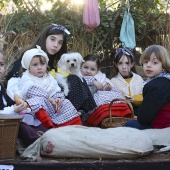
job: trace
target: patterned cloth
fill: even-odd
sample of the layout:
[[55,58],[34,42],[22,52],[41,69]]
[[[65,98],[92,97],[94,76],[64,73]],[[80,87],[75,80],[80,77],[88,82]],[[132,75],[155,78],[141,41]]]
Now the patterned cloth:
[[31,87],[32,85],[36,85],[42,88],[47,92],[48,92],[49,97],[51,97],[56,93],[61,91],[61,89],[58,84],[56,80],[49,74],[45,74],[42,78],[41,76],[40,78],[31,74],[30,74],[28,70],[26,70],[23,74],[20,80],[20,81],[19,85],[20,83],[19,89],[21,90],[21,94],[24,99],[25,99],[26,94],[30,86]]
[[40,109],[42,108],[47,111],[51,119],[54,124],[62,124],[71,120],[74,118],[79,116],[77,113],[77,111],[70,101],[67,99],[65,99],[64,94],[63,92],[59,92],[54,95],[53,97],[54,99],[59,98],[63,99],[62,100],[62,106],[59,113],[56,113],[52,104],[47,100],[49,95],[48,94],[45,90],[37,86],[33,86],[28,89],[27,97],[28,99],[26,100],[32,110],[31,113],[25,115],[22,121],[30,125],[32,125],[36,126],[40,125],[40,121],[35,117],[35,113]]
[[[96,77],[98,77],[98,81],[99,81],[104,85],[105,83],[109,83],[112,87],[110,91],[106,91],[96,90],[98,91],[94,94],[93,98],[94,97],[95,102],[97,106],[96,108],[83,115],[82,120],[85,121],[86,121],[87,118],[89,114],[92,114],[94,110],[101,106],[101,105],[108,104],[114,99],[117,98],[123,98],[123,97],[120,91],[115,88],[114,86],[106,76],[104,81],[103,76],[104,78],[103,74],[105,74],[100,72]],[[94,85],[93,82],[96,79],[92,76],[84,76],[84,78],[86,81],[88,85]],[[101,74],[102,78],[100,80],[100,76]],[[101,80],[103,81],[100,81]]]
[[69,75],[67,79],[69,86],[69,93],[67,97],[66,95],[67,100],[68,98],[77,110],[84,110],[86,113],[92,110],[97,107],[97,106],[89,89],[87,84],[85,80],[82,81],[78,76],[74,75]]
[[161,72],[156,76],[152,78],[148,78],[144,83],[144,85],[153,80],[156,78],[160,77],[164,77],[168,79],[169,81],[170,79],[170,73],[168,73],[164,71]]

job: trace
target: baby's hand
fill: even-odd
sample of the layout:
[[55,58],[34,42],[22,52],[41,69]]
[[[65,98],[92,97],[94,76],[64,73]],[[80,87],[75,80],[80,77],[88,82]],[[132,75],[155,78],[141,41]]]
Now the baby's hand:
[[61,108],[62,104],[62,100],[60,98],[56,98],[58,99],[55,99],[56,105],[56,109],[55,107],[56,112],[59,112]]
[[62,105],[62,100],[59,98],[56,99],[50,98],[49,97],[48,101],[51,102],[54,107],[55,111],[58,112],[59,112]]
[[14,108],[14,112],[19,113],[21,111],[26,109],[27,107],[25,103],[27,102],[22,101],[21,104],[17,105],[15,103]]
[[103,86],[102,83],[98,82],[100,81],[94,80],[94,82],[93,82],[97,89],[99,90],[103,90]]
[[106,91],[110,91],[112,87],[111,86],[109,83],[107,83],[103,86],[103,90]]

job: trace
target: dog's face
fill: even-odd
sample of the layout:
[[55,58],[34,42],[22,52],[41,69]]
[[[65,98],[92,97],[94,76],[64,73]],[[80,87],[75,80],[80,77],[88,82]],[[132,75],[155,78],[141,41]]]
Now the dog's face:
[[75,73],[79,70],[82,63],[83,61],[84,63],[83,57],[78,53],[66,53],[62,55],[58,63],[58,67],[59,67],[65,71],[68,71],[70,73]]

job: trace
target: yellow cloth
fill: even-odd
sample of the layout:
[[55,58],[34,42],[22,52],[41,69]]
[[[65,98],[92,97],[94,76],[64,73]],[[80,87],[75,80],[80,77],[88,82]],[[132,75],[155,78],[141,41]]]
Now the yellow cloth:
[[56,77],[56,73],[54,69],[53,69],[48,73],[51,74],[55,79]]
[[[128,78],[124,80],[129,84],[131,83],[129,82],[133,79],[132,78]],[[130,87],[127,89],[129,90],[129,94],[127,95],[131,96],[131,94]]]
[[64,71],[66,72],[63,71],[59,68],[58,67],[57,72],[61,74],[65,77],[68,77],[69,76],[69,72]]
[[140,106],[143,100],[143,95],[141,94],[137,95],[134,95],[134,100],[133,105],[136,106]]
[[[133,98],[134,100],[133,105],[136,106],[140,106],[143,100],[143,95],[141,94],[136,94],[138,95],[134,95]],[[125,80],[129,85],[132,78],[129,78],[125,79]],[[129,96],[131,96],[130,87],[129,89]]]

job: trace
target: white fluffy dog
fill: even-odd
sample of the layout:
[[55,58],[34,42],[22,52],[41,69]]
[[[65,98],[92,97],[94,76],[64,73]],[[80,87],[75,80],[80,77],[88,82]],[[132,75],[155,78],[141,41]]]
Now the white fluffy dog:
[[73,74],[79,76],[81,78],[80,68],[82,63],[83,61],[84,63],[83,57],[77,52],[73,52],[69,53],[65,53],[63,54],[58,62],[58,66],[57,69],[58,69],[56,77],[57,82],[63,87],[65,96],[67,96],[69,91],[69,87],[67,81],[67,76],[71,74]]

